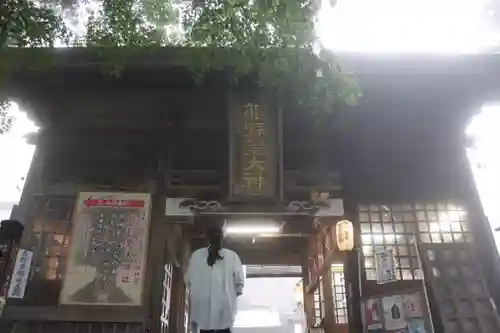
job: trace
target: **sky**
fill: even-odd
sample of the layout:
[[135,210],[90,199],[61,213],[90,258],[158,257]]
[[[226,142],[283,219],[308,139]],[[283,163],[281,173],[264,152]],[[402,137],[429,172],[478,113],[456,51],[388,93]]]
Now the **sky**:
[[22,187],[24,183],[23,179],[28,171],[35,148],[33,145],[28,145],[23,136],[38,129],[35,125],[28,117],[25,113],[20,110],[16,103],[9,111],[14,117],[13,127],[9,132],[0,137],[0,154],[1,158],[0,169],[0,220],[9,218],[10,214],[11,206],[19,202]]
[[[493,230],[500,228],[500,210],[498,200],[500,197],[500,151],[497,146],[500,141],[500,105],[487,105],[475,116],[466,130],[466,134],[471,140],[471,144],[467,149],[467,155],[471,164],[471,168],[484,211]],[[493,235],[500,254],[500,231],[493,231]]]
[[499,44],[500,36],[498,29],[493,29],[489,22],[496,20],[494,11],[487,8],[491,0],[338,0],[333,9],[329,0],[322,0],[322,9],[317,27],[318,36],[324,47],[334,50],[351,52],[394,52],[473,53],[489,50],[493,46]]

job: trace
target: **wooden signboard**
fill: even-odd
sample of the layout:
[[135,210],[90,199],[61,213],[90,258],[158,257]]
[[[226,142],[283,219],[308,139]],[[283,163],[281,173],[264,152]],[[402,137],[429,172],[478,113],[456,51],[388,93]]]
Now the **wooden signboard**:
[[268,106],[263,97],[255,94],[233,94],[230,99],[229,107],[230,131],[230,178],[231,182],[230,187],[231,196],[242,199],[257,198],[276,198],[277,190],[278,153],[275,114]]

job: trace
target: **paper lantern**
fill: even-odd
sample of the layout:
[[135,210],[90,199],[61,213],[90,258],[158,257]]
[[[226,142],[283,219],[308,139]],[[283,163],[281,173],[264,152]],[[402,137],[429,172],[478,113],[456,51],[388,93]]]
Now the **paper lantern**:
[[336,225],[336,230],[337,246],[340,251],[349,251],[353,250],[354,246],[354,230],[352,222],[347,220],[342,220],[344,221],[339,221]]

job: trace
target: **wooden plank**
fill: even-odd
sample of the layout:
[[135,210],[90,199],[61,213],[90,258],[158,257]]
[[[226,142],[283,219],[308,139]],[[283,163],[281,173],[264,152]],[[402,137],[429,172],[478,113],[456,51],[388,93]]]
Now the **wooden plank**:
[[27,306],[11,306],[7,305],[3,314],[2,320],[11,321],[61,321],[74,322],[78,321],[101,322],[134,323],[142,323],[146,317],[146,312],[144,308],[137,308],[110,306],[109,307],[89,306],[63,306],[55,307],[41,306],[37,307]]

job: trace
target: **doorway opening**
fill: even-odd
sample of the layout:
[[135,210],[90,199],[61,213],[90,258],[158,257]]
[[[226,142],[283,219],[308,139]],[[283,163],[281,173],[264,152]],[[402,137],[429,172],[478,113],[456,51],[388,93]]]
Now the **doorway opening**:
[[303,306],[301,271],[301,266],[257,265],[247,265],[245,268],[247,277],[245,287],[245,291],[238,301],[238,311],[234,328],[235,333],[300,333],[305,332],[305,318]]

